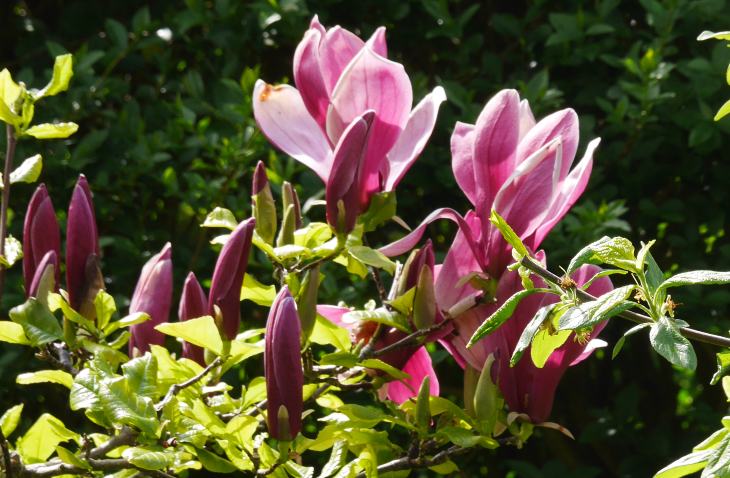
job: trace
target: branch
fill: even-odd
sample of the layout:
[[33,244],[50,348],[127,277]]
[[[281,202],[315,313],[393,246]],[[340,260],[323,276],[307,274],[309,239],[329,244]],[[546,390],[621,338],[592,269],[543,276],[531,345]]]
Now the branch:
[[[680,328],[680,333],[685,337],[710,344],[730,348],[730,338],[723,337],[688,328]],[[545,280],[554,284],[559,284],[559,277],[547,270],[536,264],[526,256],[522,260],[520,264]],[[636,323],[643,324],[647,323],[651,324],[655,323],[649,316],[629,311],[620,313],[619,316]],[[577,294],[583,301],[595,301],[597,298],[579,288],[575,288]]]
[[275,464],[270,467],[266,469],[260,469],[256,471],[256,476],[266,476],[271,474],[282,464],[284,463],[280,462],[276,462]]
[[187,381],[180,384],[175,384],[171,386],[167,394],[163,400],[157,404],[155,408],[158,412],[162,410],[167,403],[181,391],[193,385],[203,379],[209,372],[222,363],[222,357],[218,357],[200,373]]
[[[20,466],[18,474],[24,478],[48,478],[61,475],[87,475],[89,470],[58,461],[24,466]],[[112,472],[127,469],[139,469],[125,459],[108,459],[102,460],[88,459],[89,466],[95,471]],[[140,470],[144,473],[157,478],[172,478],[172,476],[159,470]]]
[[97,459],[105,456],[113,450],[123,446],[133,446],[136,441],[136,435],[131,428],[124,426],[117,435],[111,437],[110,439],[99,446],[91,450],[89,454],[90,458]]
[[376,358],[397,350],[413,346],[418,345],[418,339],[421,337],[426,336],[443,328],[450,324],[453,319],[447,318],[439,323],[427,328],[421,329],[395,343],[376,351],[372,352],[369,357],[364,358]]
[[[450,448],[440,452],[430,459],[413,459],[408,456],[387,463],[377,467],[378,475],[391,472],[406,470],[427,468],[445,463],[453,457],[473,450],[476,448],[464,448],[457,446],[453,446]],[[354,478],[366,478],[366,472],[362,471]]]
[[70,374],[74,377],[78,374],[80,370],[73,366],[70,354],[63,344],[49,344],[48,347],[53,346],[58,354],[58,358],[54,357],[50,350],[47,348],[42,348],[40,352],[36,354],[36,357],[51,364],[58,369]]
[[2,455],[3,460],[3,464],[2,468],[5,472],[6,478],[12,478],[12,469],[9,449],[6,438],[2,432],[2,429],[0,429],[0,452]]

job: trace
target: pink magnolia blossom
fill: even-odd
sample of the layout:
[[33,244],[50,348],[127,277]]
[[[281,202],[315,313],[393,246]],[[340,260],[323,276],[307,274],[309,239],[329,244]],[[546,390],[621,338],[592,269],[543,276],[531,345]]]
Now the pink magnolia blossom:
[[441,218],[456,220],[472,254],[458,254],[459,258],[473,255],[477,264],[467,264],[468,260],[456,260],[442,271],[442,276],[457,274],[460,278],[472,271],[483,271],[498,280],[511,260],[511,248],[489,220],[492,208],[499,213],[529,248],[535,250],[553,227],[575,202],[586,187],[592,168],[592,155],[600,140],[595,138],[588,146],[585,155],[576,167],[570,170],[577,151],[579,134],[577,114],[571,109],[559,110],[536,123],[526,100],[521,102],[516,90],[503,90],[493,97],[484,108],[475,125],[457,123],[451,141],[452,165],[457,182],[475,208],[463,218],[452,210],[440,209],[431,214],[422,225],[405,238],[380,250],[388,256],[398,255],[410,249],[418,242],[428,223]]
[[[568,367],[576,364],[588,357],[595,348],[605,346],[605,342],[595,338],[586,344],[581,344],[573,335],[550,356],[543,368],[537,368],[530,357],[529,347],[515,367],[510,367],[510,358],[524,329],[540,308],[559,301],[557,295],[541,293],[529,296],[522,300],[511,317],[502,326],[468,349],[466,345],[479,326],[513,294],[523,289],[518,271],[508,271],[502,275],[497,288],[496,303],[479,306],[459,316],[454,322],[459,335],[448,338],[449,350],[461,364],[465,361],[478,370],[482,369],[490,353],[501,356],[499,368],[499,387],[511,411],[527,414],[533,423],[541,423],[546,420],[552,408],[555,392],[560,379]],[[592,265],[586,265],[574,272],[572,278],[580,287],[602,269]],[[591,294],[599,296],[611,291],[613,287],[609,277],[602,277],[595,280],[587,290]],[[605,326],[605,322],[596,325],[591,335],[595,337]],[[543,280],[532,276],[536,287],[545,287]],[[538,253],[537,258],[544,263],[544,253]]]
[[437,87],[412,109],[413,94],[410,81],[402,65],[388,60],[384,26],[379,28],[366,43],[338,25],[326,31],[315,16],[296,51],[294,61],[294,77],[297,88],[289,85],[273,86],[257,80],[253,95],[254,114],[261,131],[278,148],[312,169],[329,187],[330,179],[340,181],[339,175],[331,174],[336,151],[351,148],[340,143],[351,140],[344,133],[353,122],[358,121],[367,111],[373,111],[374,115],[356,179],[359,212],[366,212],[373,194],[393,190],[415,159],[420,155],[434,127],[439,106],[446,98],[443,88]]

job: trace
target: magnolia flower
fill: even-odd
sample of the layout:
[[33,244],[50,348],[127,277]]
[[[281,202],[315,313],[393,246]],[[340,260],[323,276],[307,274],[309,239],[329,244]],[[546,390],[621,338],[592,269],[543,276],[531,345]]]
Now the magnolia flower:
[[379,28],[368,41],[364,42],[352,33],[337,26],[326,31],[315,16],[296,51],[294,61],[294,77],[297,88],[287,85],[272,86],[260,80],[256,83],[253,95],[254,115],[261,130],[274,145],[310,168],[329,186],[330,180],[337,181],[340,177],[331,173],[336,151],[347,138],[343,134],[353,122],[372,109],[374,117],[357,178],[359,213],[366,212],[373,194],[392,191],[424,147],[433,130],[439,106],[446,99],[444,89],[438,86],[412,110],[413,93],[410,81],[402,65],[388,60],[384,27]]
[[[600,140],[596,139],[589,143],[584,157],[574,169],[570,171],[578,146],[578,117],[572,109],[561,110],[536,123],[527,102],[520,100],[516,90],[503,90],[488,102],[474,126],[457,122],[451,141],[453,171],[458,183],[475,208],[463,218],[450,209],[436,210],[409,236],[382,249],[383,253],[390,256],[401,254],[414,246],[425,230],[427,224],[439,218],[447,218],[457,221],[470,252],[455,251],[453,264],[443,269],[442,276],[456,274],[460,278],[473,271],[485,272],[495,279],[499,279],[507,266],[512,261],[511,250],[499,231],[489,220],[492,208],[506,221],[529,248],[535,250],[553,227],[565,214],[585,189],[592,169],[592,155]],[[465,265],[473,254],[478,267],[469,269]]]
[[96,316],[93,302],[99,290],[104,290],[104,284],[99,267],[99,243],[93,203],[90,189],[84,175],[80,175],[79,179],[73,193],[68,214],[66,260],[66,279],[68,291],[69,305],[87,319],[94,320]]
[[46,267],[50,265],[54,266],[55,291],[58,291],[60,280],[60,269],[59,265],[60,253],[60,235],[59,226],[51,200],[43,183],[37,189],[30,201],[24,224],[23,243],[24,252],[23,261],[23,270],[26,287],[26,297],[35,297],[37,286]]
[[272,438],[283,441],[291,441],[300,433],[303,408],[303,374],[300,351],[301,324],[297,314],[296,303],[286,285],[279,292],[271,307],[266,327],[264,357],[268,412],[267,417],[269,432]]
[[209,297],[208,314],[216,319],[224,339],[233,340],[238,334],[240,326],[240,300],[241,290],[248,261],[256,219],[252,218],[240,223],[230,235],[222,249],[216,264],[212,280]]
[[[533,423],[541,423],[546,420],[552,408],[555,392],[560,379],[568,367],[576,364],[588,357],[595,348],[605,346],[605,342],[594,338],[587,344],[575,339],[573,332],[562,346],[555,350],[542,368],[537,368],[530,356],[528,349],[514,367],[510,367],[510,359],[524,329],[541,307],[558,302],[557,295],[541,293],[529,296],[522,300],[511,317],[498,329],[467,349],[466,345],[479,326],[513,294],[523,289],[521,279],[517,271],[508,271],[502,275],[497,288],[496,303],[479,306],[459,316],[454,322],[459,335],[448,338],[451,352],[463,366],[464,361],[477,370],[481,370],[490,354],[501,357],[499,361],[499,388],[511,411],[528,415]],[[598,266],[586,265],[574,272],[572,278],[580,287],[601,270]],[[595,280],[586,292],[598,297],[610,291],[614,288],[608,277],[602,277]],[[594,326],[591,336],[595,337],[605,327],[606,321]],[[533,276],[535,287],[545,287],[544,281]],[[536,256],[542,263],[545,259],[544,254],[540,253]]]
[[168,322],[172,299],[173,289],[173,272],[171,256],[171,246],[168,242],[160,252],[151,258],[144,266],[132,297],[129,309],[130,315],[135,313],[142,312],[146,313],[150,316],[150,320],[130,327],[131,336],[129,340],[129,347],[130,355],[142,355],[149,351],[151,344],[164,346],[165,334],[155,329],[157,325]]
[[[202,317],[208,315],[208,300],[194,273],[190,272],[185,281],[182,294],[179,305],[178,317],[181,322]],[[190,359],[205,367],[205,352],[202,347],[183,341],[183,357]]]

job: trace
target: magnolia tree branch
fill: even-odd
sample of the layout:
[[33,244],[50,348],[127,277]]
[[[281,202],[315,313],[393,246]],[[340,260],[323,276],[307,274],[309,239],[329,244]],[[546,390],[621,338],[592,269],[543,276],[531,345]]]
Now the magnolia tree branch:
[[[730,347],[730,338],[723,337],[688,328],[680,328],[680,333],[685,337],[710,344],[725,347]],[[551,283],[559,285],[559,277],[535,263],[527,257],[524,257],[520,264],[545,280]],[[630,311],[626,311],[619,314],[619,316],[639,324],[653,324],[654,322],[650,317]],[[579,298],[585,301],[596,301],[596,297],[576,287],[576,292]]]
[[5,472],[6,478],[12,478],[12,469],[9,449],[7,441],[1,429],[0,430],[0,452],[2,455],[3,462],[2,468]]
[[[12,170],[17,139],[15,135],[15,129],[13,125],[6,124],[7,148],[3,181],[2,200],[0,207],[0,255],[5,256],[5,246],[7,231],[8,207],[10,192],[10,177]],[[6,275],[6,266],[0,263],[0,306],[2,302],[3,288]]]
[[[89,470],[59,461],[60,462],[53,462],[21,466],[19,476],[30,478],[48,478],[61,475],[89,475]],[[113,459],[97,460],[89,458],[88,463],[92,470],[106,472],[114,472],[126,469],[139,469],[125,459]],[[173,476],[158,470],[140,470],[145,474],[159,478],[171,478]]]
[[[75,377],[79,373],[79,369],[73,366],[70,354],[63,344],[49,344],[46,348],[42,348],[40,352],[36,354],[36,357],[51,364],[58,369],[70,374]],[[52,345],[58,354],[58,358],[55,357],[49,349]]]
[[205,368],[202,372],[183,383],[179,384],[173,384],[170,388],[167,394],[162,401],[157,404],[155,408],[158,412],[162,410],[167,403],[181,391],[193,385],[201,380],[212,370],[223,362],[221,357],[217,357],[214,361]]
[[367,358],[376,358],[397,350],[413,346],[418,345],[418,339],[424,336],[428,336],[432,333],[442,329],[451,323],[452,319],[448,318],[427,328],[421,329],[409,335],[401,340],[379,350],[373,351]]
[[136,435],[131,428],[124,426],[117,435],[113,436],[107,441],[97,447],[92,449],[89,454],[90,458],[97,459],[105,456],[112,451],[123,446],[133,446],[136,442]]

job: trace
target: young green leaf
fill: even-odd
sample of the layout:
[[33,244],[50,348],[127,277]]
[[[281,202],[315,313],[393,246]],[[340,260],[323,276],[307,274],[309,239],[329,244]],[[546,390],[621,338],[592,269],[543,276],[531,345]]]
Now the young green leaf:
[[717,447],[720,442],[730,433],[730,429],[724,428],[715,432],[711,436],[704,440],[693,448],[694,452],[713,449]]
[[689,475],[703,469],[707,464],[708,461],[714,450],[708,450],[704,451],[692,453],[675,461],[655,474],[653,478],[680,478],[684,476]]
[[219,356],[223,356],[223,343],[221,339],[220,334],[213,318],[209,316],[176,323],[166,323],[155,326],[155,329],[166,334],[183,339],[187,342],[207,349]]
[[63,340],[63,331],[58,321],[49,310],[36,299],[31,297],[25,303],[10,310],[9,316],[13,322],[20,324],[33,347],[38,347],[57,340]]
[[62,123],[54,124],[48,123],[46,124],[36,125],[24,131],[23,135],[31,136],[40,139],[66,138],[74,133],[78,130],[78,125],[74,123]]
[[651,240],[647,244],[643,244],[642,248],[637,255],[635,267],[637,271],[643,271],[647,256],[652,245],[656,243],[656,240]]
[[129,385],[130,391],[135,394],[155,400],[161,395],[158,386],[158,362],[154,355],[150,354],[145,354],[144,356],[134,359],[129,362],[122,365],[122,369]]
[[6,321],[0,321],[0,341],[24,345],[30,345],[31,343],[25,335],[23,328],[21,325],[14,322]]
[[351,346],[350,335],[348,331],[342,327],[334,324],[324,317],[318,314],[312,334],[309,341],[322,345],[334,345],[338,350],[350,352]]
[[510,361],[510,366],[513,367],[520,359],[527,348],[532,342],[540,327],[548,318],[559,304],[551,304],[540,309],[537,313],[524,329],[516,346]]
[[52,79],[48,85],[35,96],[38,98],[45,96],[52,96],[67,90],[70,80],[73,75],[73,58],[71,54],[56,56],[54,66]]
[[559,321],[559,330],[574,330],[595,325],[611,317],[630,309],[637,304],[633,302],[624,302],[630,295],[636,287],[635,285],[628,285],[614,290],[598,297],[596,301],[586,302],[578,306],[571,308],[562,315]]
[[276,287],[273,285],[265,285],[260,283],[248,274],[245,274],[241,293],[241,301],[248,299],[259,305],[270,307],[272,304],[276,296]]
[[19,439],[16,446],[16,450],[22,456],[25,463],[38,463],[47,460],[55,450],[56,445],[62,442],[66,442],[70,439],[78,439],[78,435],[68,430],[60,420],[47,413],[40,416],[38,420],[34,423],[24,436]]
[[[727,476],[730,471],[730,434],[722,440],[709,456],[702,476],[713,477],[722,477]],[[699,458],[695,458],[697,461]]]
[[99,290],[94,301],[97,317],[97,324],[98,328],[103,330],[110,321],[112,316],[116,310],[116,305],[113,297],[103,290]]
[[612,357],[612,361],[616,357],[622,348],[624,344],[627,337],[634,334],[642,329],[647,327],[651,327],[653,325],[650,323],[643,323],[645,324],[640,324],[628,330],[617,342],[613,350]]
[[207,215],[205,220],[201,227],[224,227],[233,230],[237,227],[238,223],[233,214],[230,210],[223,208],[217,207]]
[[607,276],[615,274],[621,274],[623,275],[628,273],[627,271],[618,269],[609,269],[607,270],[603,270],[597,273],[582,286],[581,285],[581,290],[587,290],[592,284],[598,278]]
[[160,470],[174,465],[175,454],[174,449],[166,449],[158,445],[147,445],[149,446],[133,447],[128,448],[122,452],[122,457],[137,467],[146,470]]
[[334,443],[329,460],[322,469],[322,470],[318,478],[329,478],[342,468],[345,464],[349,448],[347,442],[344,440],[339,440]]
[[322,365],[333,365],[342,366],[347,368],[351,368],[355,367],[358,362],[358,356],[354,354],[347,352],[334,352],[336,353],[327,354],[322,357],[319,362]]
[[634,255],[634,247],[628,239],[620,237],[616,237],[604,242],[599,241],[590,246],[595,255],[604,263],[613,265],[620,268],[633,272],[638,272],[636,265],[636,258]]
[[209,452],[204,449],[195,449],[199,460],[206,470],[216,473],[231,473],[237,470],[237,467],[227,460],[213,453]]
[[548,292],[554,292],[549,289],[534,289],[519,291],[512,296],[489,317],[482,324],[473,335],[466,348],[471,346],[495,330],[511,317],[515,309],[522,299],[535,293]]
[[511,245],[515,251],[522,256],[529,256],[528,252],[521,240],[513,230],[495,210],[491,210],[491,215],[489,219],[492,224],[497,227],[507,242],[507,243]]
[[106,325],[104,332],[106,337],[110,335],[120,328],[125,327],[129,327],[133,325],[139,324],[151,319],[147,313],[141,312],[137,312],[135,313],[116,321]]
[[718,370],[713,376],[710,383],[712,386],[718,383],[722,377],[730,371],[730,352],[721,352],[717,354],[717,358]]
[[611,240],[609,237],[605,236],[597,241],[581,249],[572,259],[566,272],[567,276],[569,276],[582,265],[587,264],[591,264],[598,265],[602,263],[602,261],[595,253],[593,248],[601,245]]
[[362,224],[364,228],[364,232],[370,232],[375,230],[379,224],[395,216],[397,203],[396,198],[395,191],[375,193],[371,199],[370,205],[368,209],[364,214],[360,214],[357,219],[358,223]]
[[430,405],[430,377],[426,375],[421,384],[417,398],[415,414],[415,420],[422,434],[427,435],[431,420]]
[[10,183],[13,184],[20,182],[31,183],[35,182],[38,178],[42,169],[42,158],[40,154],[38,154],[24,160],[22,164],[13,171],[10,175]]
[[57,383],[65,386],[71,390],[74,380],[72,375],[66,372],[59,370],[43,370],[41,371],[24,373],[17,376],[16,383],[25,385],[29,384],[44,383]]
[[389,375],[398,380],[406,380],[411,379],[410,375],[400,370],[377,359],[367,359],[359,364],[367,368],[381,370],[385,372]]
[[80,458],[75,455],[70,451],[62,447],[57,445],[55,449],[59,458],[60,458],[62,462],[84,469],[88,470],[92,469],[88,462]]
[[730,272],[721,272],[701,270],[678,274],[667,279],[659,286],[658,290],[663,290],[672,287],[688,285],[700,285],[723,284],[730,283]]
[[372,267],[383,269],[392,274],[395,272],[396,266],[394,262],[393,262],[380,252],[365,246],[355,246],[348,249],[348,254],[363,263]]
[[113,380],[100,380],[99,385],[99,400],[106,414],[112,422],[118,425],[127,425],[135,427],[142,431],[145,435],[156,436],[160,424],[151,399],[134,394],[130,389],[127,378],[118,378]]
[[551,333],[547,328],[539,331],[533,339],[532,346],[530,350],[532,359],[535,366],[540,369],[544,367],[552,353],[566,342],[572,333],[572,330],[563,330]]
[[59,293],[48,293],[48,307],[53,313],[60,308],[67,319],[84,327],[88,330],[92,332],[96,330],[95,323],[82,316],[69,305]]
[[696,370],[697,360],[695,352],[690,343],[680,332],[678,327],[666,317],[662,317],[659,322],[655,323],[652,327],[650,334],[650,340],[654,349],[671,363],[691,371]]
[[372,321],[382,323],[389,326],[394,327],[406,333],[411,333],[411,326],[406,317],[396,312],[394,312],[383,307],[372,310],[356,311],[347,312],[343,317],[344,322],[352,322],[357,320],[364,321]]
[[0,418],[0,430],[6,438],[12,434],[16,428],[20,420],[21,414],[25,404],[19,404],[7,410]]
[[[647,284],[652,295],[656,294],[661,285],[666,279],[663,273],[650,252],[646,256],[647,269],[646,274]],[[660,292],[660,296],[656,297],[656,303],[663,303],[665,299],[665,292]]]

